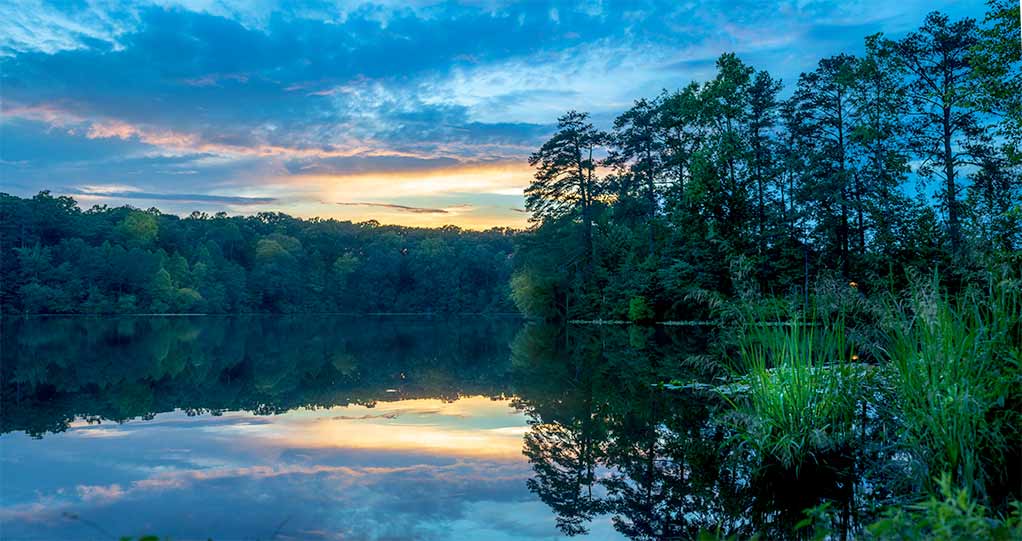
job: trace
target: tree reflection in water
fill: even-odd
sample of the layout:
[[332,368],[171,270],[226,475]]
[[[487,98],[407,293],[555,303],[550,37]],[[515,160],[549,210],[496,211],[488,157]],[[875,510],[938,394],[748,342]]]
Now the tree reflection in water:
[[507,347],[521,323],[515,319],[451,320],[306,316],[254,316],[246,317],[106,317],[4,318],[2,338],[2,433],[18,430],[37,436],[65,430],[77,417],[121,421],[182,409],[192,414],[248,411],[260,414],[280,413],[303,407],[324,407],[408,398],[438,398],[450,401],[465,395],[501,396],[509,369]]
[[631,327],[552,327],[533,325],[524,327],[512,345],[512,357],[518,405],[532,419],[524,450],[536,472],[528,486],[557,514],[560,530],[567,535],[585,534],[587,523],[602,515],[609,515],[616,529],[633,540],[695,539],[701,531],[744,538],[757,532],[771,539],[811,534],[795,527],[805,516],[803,510],[827,503],[839,512],[835,531],[847,531],[852,498],[854,464],[825,461],[798,474],[774,468],[756,468],[749,453],[734,442],[728,404],[714,391],[663,388],[660,384],[674,380],[691,381],[701,376],[684,361],[704,353],[710,336],[707,330],[689,329],[681,333]]

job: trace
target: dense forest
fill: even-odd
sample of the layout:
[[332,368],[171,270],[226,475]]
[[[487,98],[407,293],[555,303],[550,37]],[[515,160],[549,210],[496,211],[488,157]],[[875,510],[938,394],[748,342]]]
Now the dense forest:
[[981,23],[971,19],[953,21],[938,12],[930,14],[919,29],[895,41],[878,34],[866,38],[863,56],[842,54],[821,60],[791,86],[727,53],[718,58],[714,78],[636,101],[606,132],[593,126],[586,113],[572,111],[559,118],[557,132],[529,159],[537,174],[526,195],[536,230],[520,239],[513,285],[515,300],[525,313],[546,318],[697,319],[705,313],[707,295],[730,297],[749,289],[768,295],[803,297],[821,280],[852,282],[863,291],[904,288],[908,275],[936,271],[956,290],[1000,264],[1022,265],[1022,65],[1019,58],[1019,4],[1010,0],[998,0]]
[[308,221],[273,212],[246,217],[194,213],[185,219],[150,209],[94,207],[83,212],[72,198],[43,192],[28,200],[0,193],[2,308],[5,313],[90,313],[389,312],[446,313],[513,312],[507,293],[513,246],[510,230],[467,231],[454,227],[426,229],[314,219]]

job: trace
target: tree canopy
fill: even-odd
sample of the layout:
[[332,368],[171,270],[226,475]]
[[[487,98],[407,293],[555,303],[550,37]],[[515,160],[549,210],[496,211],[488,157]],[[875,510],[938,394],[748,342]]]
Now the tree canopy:
[[72,198],[43,192],[29,199],[0,193],[2,250],[0,300],[4,313],[115,313],[366,312],[469,313],[513,311],[508,286],[513,260],[513,231],[504,228],[478,232],[451,227],[428,229],[315,219],[303,220],[275,212],[243,217],[194,213],[184,219],[152,209],[98,206],[83,211]]
[[[987,19],[953,21],[936,11],[925,18],[920,28],[895,41],[880,34],[867,37],[862,57],[844,53],[823,59],[789,86],[731,53],[720,55],[712,78],[638,101],[614,120],[607,136],[588,124],[586,114],[572,111],[560,119],[559,130],[532,158],[537,178],[527,192],[536,226],[519,240],[512,296],[525,313],[542,317],[626,319],[698,319],[706,313],[705,294],[738,295],[738,281],[749,279],[765,293],[798,300],[823,276],[853,283],[858,287],[900,289],[912,273],[938,271],[952,288],[977,280],[997,264],[1022,265],[1022,162],[1018,148],[1020,128],[1016,94],[1019,84],[1018,5],[992,0]],[[574,264],[581,259],[574,239],[584,239],[585,264]],[[590,149],[603,146],[598,161]]]

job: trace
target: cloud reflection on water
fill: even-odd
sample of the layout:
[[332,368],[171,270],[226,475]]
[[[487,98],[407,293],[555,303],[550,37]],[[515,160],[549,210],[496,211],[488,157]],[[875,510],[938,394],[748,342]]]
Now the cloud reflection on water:
[[278,532],[277,539],[459,539],[471,532],[476,539],[547,539],[558,535],[548,509],[531,495],[524,484],[533,471],[521,453],[521,439],[527,420],[506,401],[470,396],[453,402],[428,399],[376,403],[376,407],[354,406],[294,411],[281,415],[260,417],[238,412],[191,417],[181,412],[158,414],[154,419],[96,425],[76,421],[66,433],[46,435],[41,441],[21,434],[3,435],[4,502],[0,512],[5,538],[81,538],[98,534],[98,528],[117,535],[157,534],[178,539],[266,539]]

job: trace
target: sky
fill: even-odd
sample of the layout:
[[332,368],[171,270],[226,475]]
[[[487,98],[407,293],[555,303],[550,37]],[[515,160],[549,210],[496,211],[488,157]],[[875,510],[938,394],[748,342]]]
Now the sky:
[[163,0],[122,3],[70,0],[52,3],[9,0],[0,5],[0,191],[26,197],[42,190],[74,196],[82,207],[123,204],[181,214],[197,211],[241,214],[280,210],[296,216],[427,226],[450,224],[473,229],[527,225],[522,191],[532,177],[526,158],[552,133],[557,116],[570,109],[587,110],[604,129],[635,100],[712,76],[714,59],[724,52],[736,52],[743,60],[790,83],[825,55],[861,51],[863,36],[881,31],[895,38],[917,27],[929,10],[982,18],[985,3],[977,0],[705,1],[464,2],[402,1],[287,2],[283,1]]

